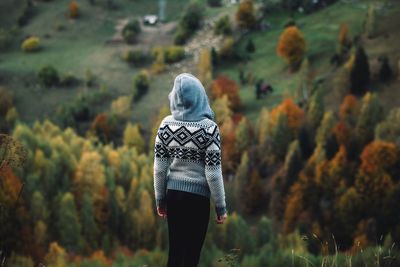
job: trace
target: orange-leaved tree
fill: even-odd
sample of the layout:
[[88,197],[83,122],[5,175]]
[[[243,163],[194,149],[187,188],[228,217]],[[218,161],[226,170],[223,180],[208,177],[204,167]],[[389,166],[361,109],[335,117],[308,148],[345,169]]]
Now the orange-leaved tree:
[[299,107],[299,106],[295,104],[291,98],[287,98],[283,100],[281,104],[274,108],[271,112],[271,124],[275,124],[277,120],[280,113],[282,112],[287,115],[288,123],[288,127],[294,130],[298,129],[300,127],[304,120],[304,110]]
[[69,15],[71,18],[75,18],[78,17],[79,13],[79,7],[76,1],[72,1],[71,3],[70,1],[69,8]]
[[240,106],[239,88],[237,84],[234,80],[229,79],[228,77],[224,75],[220,75],[217,79],[214,80],[211,86],[211,90],[212,96],[215,99],[223,97],[223,95],[227,95],[228,97],[229,102],[231,105],[231,109],[235,110],[239,108]]
[[282,57],[286,59],[291,69],[292,70],[296,70],[299,66],[303,58],[304,54],[306,50],[306,43],[304,37],[302,33],[297,26],[289,26],[283,31],[279,38],[277,49],[277,54]]

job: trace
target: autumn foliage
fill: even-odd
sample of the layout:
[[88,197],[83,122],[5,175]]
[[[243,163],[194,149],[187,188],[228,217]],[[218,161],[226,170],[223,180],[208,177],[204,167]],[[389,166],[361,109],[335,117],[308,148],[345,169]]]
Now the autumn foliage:
[[394,143],[382,141],[374,141],[366,146],[363,151],[360,157],[361,159],[361,170],[367,173],[374,173],[380,170],[383,170],[388,167],[393,165],[396,162],[397,158],[398,149]]
[[79,13],[79,7],[76,1],[72,1],[71,3],[70,1],[69,8],[69,15],[71,18],[75,18],[78,17]]
[[344,46],[348,44],[349,40],[348,33],[348,25],[346,23],[342,23],[340,26],[340,28],[339,37],[338,37],[340,45]]
[[91,126],[91,130],[102,140],[104,141],[108,141],[110,138],[112,129],[111,125],[109,121],[108,115],[105,113],[99,113],[93,121]]
[[304,110],[299,107],[299,106],[295,104],[291,98],[286,98],[281,104],[274,108],[271,112],[271,120],[272,124],[275,124],[278,118],[279,114],[283,113],[287,116],[289,128],[294,129],[298,129],[303,122],[304,120]]
[[226,76],[224,75],[220,75],[217,79],[213,81],[211,88],[212,96],[215,99],[220,98],[224,95],[227,95],[232,109],[235,110],[239,108],[241,103],[240,102],[239,92],[239,88],[235,81],[234,81],[230,79]]
[[351,119],[352,118],[354,119],[357,114],[356,115],[357,110],[357,106],[358,102],[357,98],[353,95],[351,94],[347,94],[343,100],[339,110],[339,115],[341,120],[347,121]]
[[239,26],[240,27],[250,29],[254,28],[256,25],[256,20],[255,16],[254,5],[252,0],[241,0],[240,4],[236,13],[236,20]]
[[286,59],[292,70],[295,70],[300,64],[303,58],[304,54],[306,50],[306,43],[302,33],[296,26],[291,26],[286,28],[282,33],[279,38],[277,49],[277,54],[282,57]]

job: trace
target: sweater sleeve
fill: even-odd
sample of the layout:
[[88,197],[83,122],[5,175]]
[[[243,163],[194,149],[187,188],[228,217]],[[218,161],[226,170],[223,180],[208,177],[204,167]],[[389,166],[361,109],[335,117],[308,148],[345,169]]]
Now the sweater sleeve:
[[166,204],[166,195],[167,175],[169,167],[171,162],[171,158],[169,154],[166,146],[163,142],[161,136],[163,132],[163,128],[159,127],[155,140],[154,153],[154,174],[153,172],[154,179],[154,188],[156,204],[158,207],[165,208]]
[[220,216],[226,213],[225,193],[222,173],[221,156],[221,144],[220,135],[218,125],[215,125],[209,128],[208,135],[209,139],[207,145],[205,157],[205,174],[211,193],[213,199],[215,204],[215,210],[218,216]]

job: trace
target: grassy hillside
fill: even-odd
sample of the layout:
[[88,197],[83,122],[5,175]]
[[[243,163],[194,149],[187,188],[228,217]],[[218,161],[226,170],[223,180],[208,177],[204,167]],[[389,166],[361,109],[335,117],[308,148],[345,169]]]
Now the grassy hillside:
[[[283,97],[293,95],[299,86],[301,72],[294,73],[290,73],[284,60],[278,57],[276,51],[277,41],[285,23],[290,19],[286,14],[276,14],[272,13],[265,18],[266,21],[272,24],[272,29],[264,32],[256,32],[249,34],[242,40],[240,44],[243,50],[247,43],[248,39],[252,39],[256,47],[256,52],[251,55],[251,59],[245,66],[245,72],[250,72],[257,78],[262,78],[273,86],[275,91],[262,100],[255,100],[255,93],[253,85],[244,86],[240,92],[241,99],[245,105],[244,112],[253,122],[256,119],[259,111],[262,106],[272,107],[279,103]],[[318,12],[308,15],[297,15],[296,18],[306,40],[307,46],[306,56],[309,60],[311,70],[316,77],[329,75],[332,69],[329,63],[330,57],[335,53],[340,24],[344,22],[348,24],[350,34],[352,35],[360,32],[369,1],[354,1],[355,3],[339,1],[335,4]],[[230,64],[218,70],[218,73],[224,73],[239,82],[238,75],[239,64]],[[383,42],[380,46],[386,46]]]
[[[84,90],[83,86],[72,88],[43,88],[35,83],[35,76],[40,67],[49,64],[55,66],[61,74],[70,73],[84,80],[86,70],[90,70],[97,78],[97,83],[107,87],[112,97],[105,100],[99,110],[108,108],[111,101],[118,96],[130,94],[132,89],[132,77],[140,70],[129,65],[121,59],[121,52],[134,46],[123,44],[111,45],[105,44],[116,32],[115,28],[122,19],[135,17],[145,13],[157,13],[158,1],[127,1],[122,3],[116,0],[117,8],[110,10],[104,1],[97,1],[96,6],[90,6],[88,1],[79,1],[81,17],[73,21],[66,16],[69,0],[47,2],[35,2],[35,15],[26,26],[19,31],[19,39],[27,35],[36,35],[42,38],[43,50],[37,53],[27,54],[22,52],[17,45],[6,52],[0,54],[0,72],[3,78],[3,84],[15,93],[16,105],[22,120],[31,121],[51,116],[60,104],[73,100],[79,92]],[[286,64],[276,53],[277,40],[285,22],[289,19],[287,14],[280,12],[273,12],[264,19],[273,26],[270,30],[253,32],[246,35],[239,44],[242,50],[250,37],[254,42],[257,50],[244,65],[245,73],[252,73],[255,78],[262,78],[274,87],[274,93],[261,100],[255,100],[254,85],[241,86],[240,95],[244,106],[243,113],[253,121],[257,118],[257,114],[262,106],[272,107],[279,103],[283,96],[293,94],[299,86],[300,72],[293,74],[288,71]],[[335,51],[340,22],[348,23],[350,35],[360,33],[369,1],[338,1],[336,4],[310,15],[295,14],[307,43],[307,55],[312,71],[316,77],[328,76],[333,73],[329,60]],[[178,67],[174,72],[152,76],[149,93],[138,103],[134,103],[132,120],[142,123],[145,129],[161,105],[167,105],[167,95],[172,85],[175,72],[180,72]],[[147,47],[172,44],[174,24],[166,31],[158,30],[143,37],[143,42],[138,46]],[[395,54],[395,42],[386,42],[379,38],[368,42],[366,49],[372,58],[377,57],[380,51],[390,51]],[[215,75],[223,73],[238,82],[238,70],[241,63],[229,63],[215,70]],[[180,0],[168,1],[166,13],[168,21],[172,23],[180,16],[176,11],[182,7]],[[210,18],[222,12],[227,12],[233,15],[236,8],[233,6],[229,8],[206,8],[206,16]],[[381,24],[394,27],[396,15],[392,15],[389,23],[382,19]],[[398,7],[390,11],[397,15]],[[333,82],[328,78],[327,87]],[[195,64],[190,69],[195,71]],[[334,101],[333,106],[338,105]]]

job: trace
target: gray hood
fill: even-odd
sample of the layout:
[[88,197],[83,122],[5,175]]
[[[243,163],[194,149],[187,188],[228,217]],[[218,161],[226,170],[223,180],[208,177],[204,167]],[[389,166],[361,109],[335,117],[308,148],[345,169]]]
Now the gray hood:
[[186,121],[198,121],[202,120],[206,118],[214,120],[214,114],[209,104],[208,98],[204,88],[200,81],[196,77],[191,74],[187,73],[181,73],[175,78],[174,85],[171,91],[168,96],[170,103],[170,108],[172,116],[177,120]]

